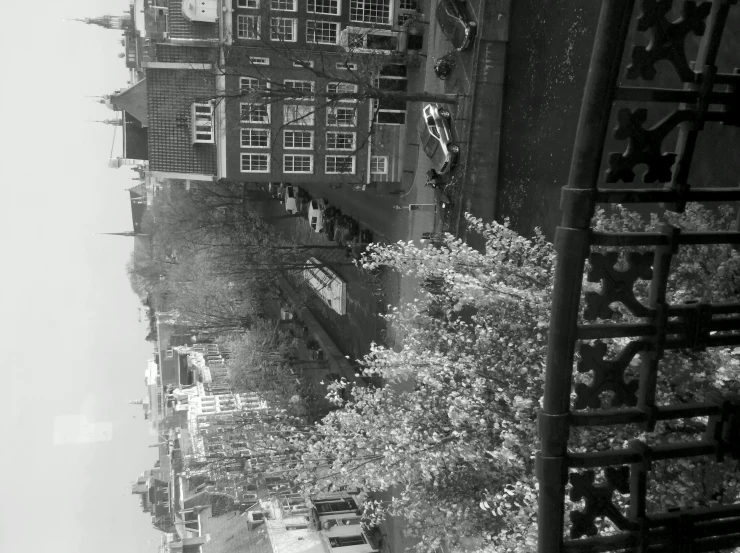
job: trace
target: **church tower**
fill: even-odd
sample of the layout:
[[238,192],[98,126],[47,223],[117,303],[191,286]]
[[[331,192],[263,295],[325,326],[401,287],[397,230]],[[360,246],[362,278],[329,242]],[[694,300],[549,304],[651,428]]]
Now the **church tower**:
[[88,17],[83,19],[76,18],[71,20],[82,22],[91,25],[97,25],[104,28],[122,30],[128,29],[132,27],[132,19],[130,13],[125,13],[121,15],[105,15],[92,18]]

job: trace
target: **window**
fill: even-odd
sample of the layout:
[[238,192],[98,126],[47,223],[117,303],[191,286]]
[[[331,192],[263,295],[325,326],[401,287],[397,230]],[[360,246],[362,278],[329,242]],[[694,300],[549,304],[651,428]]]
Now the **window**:
[[249,61],[254,65],[269,65],[270,61],[268,57],[249,57]]
[[399,5],[399,9],[403,9],[416,11],[418,8],[417,4],[417,0],[400,0]]
[[339,25],[340,24],[332,22],[307,20],[306,23],[306,41],[310,43],[327,44],[337,44]]
[[240,128],[241,138],[241,147],[246,148],[250,147],[253,148],[265,148],[269,147],[270,137],[270,129],[250,128]]
[[271,40],[289,42],[295,42],[296,40],[297,19],[281,18],[276,17],[271,19],[270,24],[270,36]]
[[313,126],[314,124],[314,107],[305,105],[286,105],[284,108],[284,124],[294,125]]
[[286,173],[313,173],[313,155],[305,155],[285,154],[283,157],[283,171]]
[[[346,94],[357,93],[359,87],[355,84],[349,83],[344,83],[332,82],[327,84],[327,93],[332,94]],[[356,98],[342,98],[337,101],[348,102],[357,102]]]
[[362,545],[366,543],[366,542],[362,534],[354,536],[341,536],[333,537],[329,538],[330,546],[333,548],[338,547],[342,547],[358,545]]
[[293,62],[293,67],[297,67],[312,68],[314,67],[314,62],[312,61],[301,60],[297,60]]
[[240,82],[240,91],[243,92],[253,90],[265,90],[270,88],[270,83],[266,81],[252,77],[240,77],[239,84]]
[[264,104],[240,103],[240,109],[241,121],[243,122],[258,123],[265,124],[269,123],[269,106]]
[[350,0],[350,20],[354,22],[382,24],[390,25],[390,6],[391,0]]
[[271,9],[277,11],[296,11],[296,0],[271,0]]
[[313,81],[297,80],[285,80],[284,85],[286,90],[294,90],[298,91],[296,95],[289,97],[296,99],[300,99],[309,101],[313,101],[314,83]]
[[330,150],[354,150],[356,146],[355,147],[356,134],[353,132],[326,132],[326,148]]
[[305,130],[284,130],[284,149],[313,149],[313,131]]
[[192,141],[195,143],[214,143],[213,113],[213,106],[209,103],[201,104],[197,103],[192,105],[191,120],[192,118]]
[[336,65],[336,69],[339,70],[350,70],[355,71],[358,67],[356,63],[342,62],[338,62]]
[[340,0],[308,0],[307,7],[307,12],[310,13],[333,15],[340,15]]
[[355,108],[336,107],[336,108],[327,108],[327,120],[326,124],[330,126],[351,126],[355,125],[356,112]]
[[325,174],[355,174],[355,156],[325,156]]
[[237,7],[240,8],[250,8],[255,9],[259,7],[259,0],[238,0],[237,3]]
[[174,354],[173,349],[167,349],[166,352],[166,358],[169,359],[173,358]]
[[248,39],[250,40],[259,39],[260,29],[260,17],[257,15],[237,15],[237,37],[241,39]]
[[388,156],[371,156],[370,165],[370,173],[373,174],[385,175],[388,171]]

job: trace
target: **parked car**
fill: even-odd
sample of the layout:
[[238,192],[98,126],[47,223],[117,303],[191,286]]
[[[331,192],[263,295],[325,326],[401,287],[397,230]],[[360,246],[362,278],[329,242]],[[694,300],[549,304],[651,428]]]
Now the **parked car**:
[[[445,174],[449,172],[452,166],[456,165],[459,152],[459,146],[454,143],[451,126],[451,115],[448,110],[434,103],[430,103],[423,106],[423,118],[426,129],[433,140],[437,141],[442,151],[442,158],[440,166],[436,171],[440,174]],[[425,151],[429,148],[425,144]],[[435,151],[432,151],[431,157]]]
[[298,187],[289,185],[284,188],[282,199],[282,203],[284,203],[286,211],[292,214],[299,214],[298,197]]
[[282,182],[270,182],[268,185],[268,191],[273,198],[282,199],[282,194],[284,190],[285,186]]
[[437,22],[445,35],[451,43],[453,47],[459,51],[469,48],[476,34],[477,28],[476,22],[472,20],[468,14],[467,4],[467,0],[441,0],[437,7],[436,14]]
[[357,236],[360,232],[359,225],[354,219],[346,215],[342,215],[338,219],[336,226],[333,233],[330,237],[332,240],[342,246],[345,246]]
[[311,227],[314,232],[319,233],[323,231],[324,223],[324,212],[326,208],[326,202],[322,199],[313,199],[309,202],[308,213],[308,220]]

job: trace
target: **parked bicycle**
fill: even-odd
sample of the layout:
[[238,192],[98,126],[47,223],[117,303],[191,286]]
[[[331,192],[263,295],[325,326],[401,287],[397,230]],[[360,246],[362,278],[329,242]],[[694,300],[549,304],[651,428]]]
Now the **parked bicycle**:
[[451,74],[457,59],[454,51],[452,51],[435,60],[434,67],[434,71],[437,77],[442,80],[446,80]]

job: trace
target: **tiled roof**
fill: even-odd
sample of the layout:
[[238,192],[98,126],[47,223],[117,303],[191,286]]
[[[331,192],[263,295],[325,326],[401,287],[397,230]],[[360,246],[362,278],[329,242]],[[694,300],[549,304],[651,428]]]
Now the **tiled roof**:
[[182,0],[169,0],[169,9],[168,13],[169,19],[169,38],[176,38],[201,39],[209,39],[218,38],[218,23],[193,22],[184,17],[182,10]]
[[158,62],[193,63],[214,63],[217,61],[218,49],[214,46],[203,47],[182,45],[167,43],[158,43],[155,45],[156,51],[156,59]]
[[189,69],[158,69],[147,69],[148,123],[149,123],[148,136],[150,170],[215,175],[217,168],[215,144],[193,144],[191,134],[191,105],[196,102],[207,102],[215,97],[215,77],[210,71]]
[[147,83],[143,80],[138,82],[122,92],[111,97],[111,103],[122,110],[130,114],[141,122],[142,126],[147,126]]

